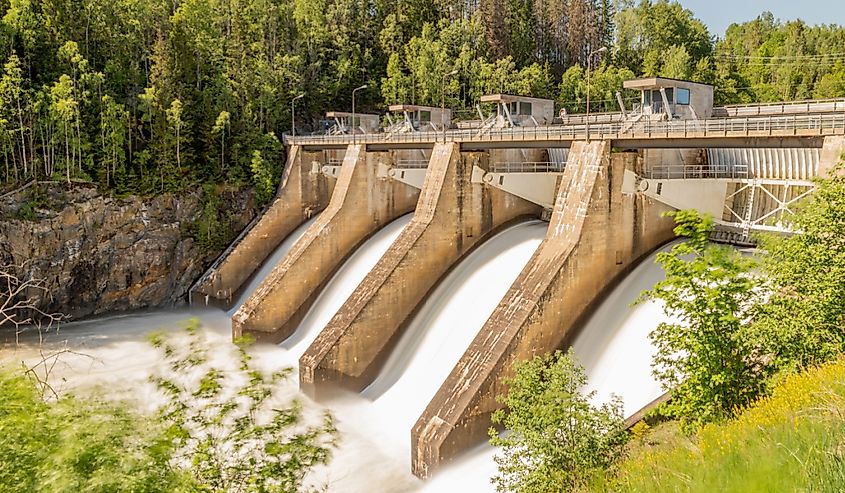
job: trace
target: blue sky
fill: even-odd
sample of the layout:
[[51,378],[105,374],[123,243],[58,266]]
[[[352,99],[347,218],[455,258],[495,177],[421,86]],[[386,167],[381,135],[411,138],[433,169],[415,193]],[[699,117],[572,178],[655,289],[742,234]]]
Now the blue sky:
[[845,1],[841,0],[678,0],[682,5],[690,10],[707,25],[712,35],[723,37],[726,28],[732,23],[744,22],[756,18],[762,11],[767,10],[772,12],[776,18],[783,20],[790,20],[800,18],[809,24],[826,24],[833,23],[845,25]]

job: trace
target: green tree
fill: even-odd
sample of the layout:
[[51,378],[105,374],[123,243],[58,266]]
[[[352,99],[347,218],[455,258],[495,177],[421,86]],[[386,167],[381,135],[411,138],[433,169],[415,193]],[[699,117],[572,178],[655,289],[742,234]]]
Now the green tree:
[[113,184],[120,189],[125,177],[125,165],[126,157],[125,148],[126,144],[127,124],[129,116],[123,105],[117,103],[109,95],[102,97],[103,107],[101,115],[102,154],[101,158],[105,174],[106,186]]
[[674,318],[675,322],[659,324],[649,335],[656,349],[652,370],[666,390],[671,392],[671,399],[665,406],[666,414],[679,419],[688,431],[702,424],[730,417],[762,392],[764,380],[759,355],[744,328],[753,315],[757,281],[750,273],[756,261],[744,257],[733,248],[707,243],[713,224],[712,219],[692,211],[680,211],[674,214],[676,223],[675,234],[688,239],[657,255],[656,261],[665,270],[666,278],[641,295],[643,299],[653,299],[663,303],[665,313]]
[[229,492],[236,491],[294,493],[302,490],[305,476],[314,466],[328,463],[336,432],[331,416],[326,412],[318,425],[303,424],[302,406],[298,401],[278,403],[279,384],[291,374],[290,368],[269,374],[256,369],[246,349],[250,343],[243,340],[237,341],[238,369],[235,376],[209,363],[210,349],[198,329],[198,321],[194,318],[184,327],[189,338],[185,344],[158,332],[150,337],[151,344],[161,351],[167,372],[154,375],[151,379],[168,398],[168,402],[160,411],[160,418],[175,449],[170,463],[174,465],[184,464],[201,491]]
[[571,349],[567,354],[559,351],[545,357],[538,357],[514,364],[514,376],[507,380],[508,394],[498,400],[506,407],[493,414],[493,422],[503,425],[507,432],[500,436],[495,429],[490,429],[491,443],[503,450],[495,457],[500,472],[493,480],[499,492],[509,491],[521,493],[563,491],[572,491],[582,486],[592,475],[608,466],[619,457],[626,439],[623,424],[621,400],[616,397],[610,402],[597,407],[589,403],[596,393],[582,394],[587,382],[585,371],[575,360]]
[[662,65],[661,61],[665,55],[673,46],[684,49],[689,56],[692,64],[700,59],[710,55],[713,49],[709,33],[705,25],[693,16],[692,12],[676,1],[662,0],[641,0],[637,5],[624,8],[616,18],[617,34],[615,53],[617,63],[639,73],[641,67],[651,65],[644,73],[657,73]]
[[75,162],[71,149],[77,149],[76,136],[73,123],[77,115],[78,102],[75,98],[73,92],[73,82],[70,76],[63,74],[55,84],[50,89],[51,100],[50,107],[50,111],[53,118],[60,126],[63,139],[64,149],[64,165],[67,183],[70,184],[72,172]]
[[180,171],[181,169],[181,149],[184,138],[182,134],[182,130],[184,126],[184,122],[182,117],[183,109],[182,102],[178,99],[174,99],[166,111],[167,120],[174,133],[173,136],[177,166]]
[[831,176],[820,179],[813,195],[791,216],[786,219],[787,226],[798,233],[788,237],[766,235],[762,239],[762,248],[768,252],[763,263],[763,271],[767,280],[767,297],[761,305],[753,325],[753,332],[775,370],[788,373],[828,361],[845,351],[845,179],[844,168],[841,164],[831,171]]
[[256,200],[258,205],[262,206],[268,203],[273,197],[275,193],[274,180],[273,174],[269,164],[264,158],[261,150],[254,150],[251,165],[253,181],[256,192]]
[[220,168],[222,172],[225,168],[225,144],[226,128],[230,125],[231,115],[228,111],[221,111],[215,121],[214,127],[212,129],[212,133],[220,136]]

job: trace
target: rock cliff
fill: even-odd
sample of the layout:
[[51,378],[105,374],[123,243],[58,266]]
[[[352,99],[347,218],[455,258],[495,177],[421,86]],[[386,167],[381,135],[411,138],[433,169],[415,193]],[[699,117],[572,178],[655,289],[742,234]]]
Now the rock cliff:
[[[117,311],[170,306],[182,303],[190,286],[219,253],[225,238],[212,248],[197,242],[196,225],[210,214],[201,191],[178,194],[165,194],[147,200],[133,196],[119,199],[103,196],[94,187],[76,186],[70,189],[57,185],[25,190],[0,199],[0,265],[13,265],[19,277],[43,279],[46,289],[43,293],[30,293],[43,311],[60,313],[76,318]],[[216,207],[224,219],[215,223],[216,234],[231,238],[253,218],[252,196],[250,192],[230,190],[216,193]]]

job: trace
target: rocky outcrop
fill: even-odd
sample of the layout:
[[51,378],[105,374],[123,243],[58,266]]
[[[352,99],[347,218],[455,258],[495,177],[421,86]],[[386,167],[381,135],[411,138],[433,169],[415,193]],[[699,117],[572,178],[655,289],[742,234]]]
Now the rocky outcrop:
[[[201,247],[194,238],[195,225],[202,218],[204,205],[201,192],[162,195],[148,199],[133,197],[119,199],[103,196],[95,188],[77,186],[71,189],[54,185],[40,188],[38,200],[34,200],[32,188],[4,198],[0,204],[0,265],[17,265],[18,277],[43,279],[46,289],[43,293],[29,293],[43,310],[62,313],[74,319],[114,311],[171,306],[182,303],[191,285],[220,252]],[[250,221],[253,215],[251,193],[244,191],[224,191],[219,194],[219,210],[229,212],[221,227],[236,233]]]

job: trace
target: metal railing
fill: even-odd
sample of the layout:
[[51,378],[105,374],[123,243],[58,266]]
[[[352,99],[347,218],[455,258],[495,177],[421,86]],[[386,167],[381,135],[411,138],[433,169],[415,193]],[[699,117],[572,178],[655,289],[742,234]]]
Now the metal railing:
[[415,160],[409,159],[397,159],[395,166],[396,168],[405,169],[424,169],[428,167],[429,162],[428,160],[420,159]]
[[[623,122],[590,125],[590,136],[594,139],[708,138],[725,137],[767,137],[845,135],[845,114],[817,114],[807,115],[725,118],[697,120],[656,121],[644,120],[628,126]],[[550,126],[520,127],[493,129],[481,134],[476,130],[448,130],[445,137],[448,142],[502,142],[582,140],[586,138],[586,125],[552,125]],[[359,144],[433,144],[444,138],[442,132],[427,131],[402,134],[361,134],[356,137]],[[351,136],[299,136],[285,138],[285,144],[308,145],[347,145],[352,143]]]
[[566,163],[544,162],[496,162],[490,164],[490,172],[501,173],[539,173],[562,172]]
[[714,116],[734,117],[743,116],[776,115],[803,113],[812,113],[845,111],[845,98],[837,98],[835,99],[824,99],[784,102],[751,104],[741,105],[730,105],[719,107],[714,107],[713,112]]
[[740,179],[745,179],[752,178],[748,165],[654,165],[646,168],[643,173],[643,178],[654,179],[699,179],[703,178]]

